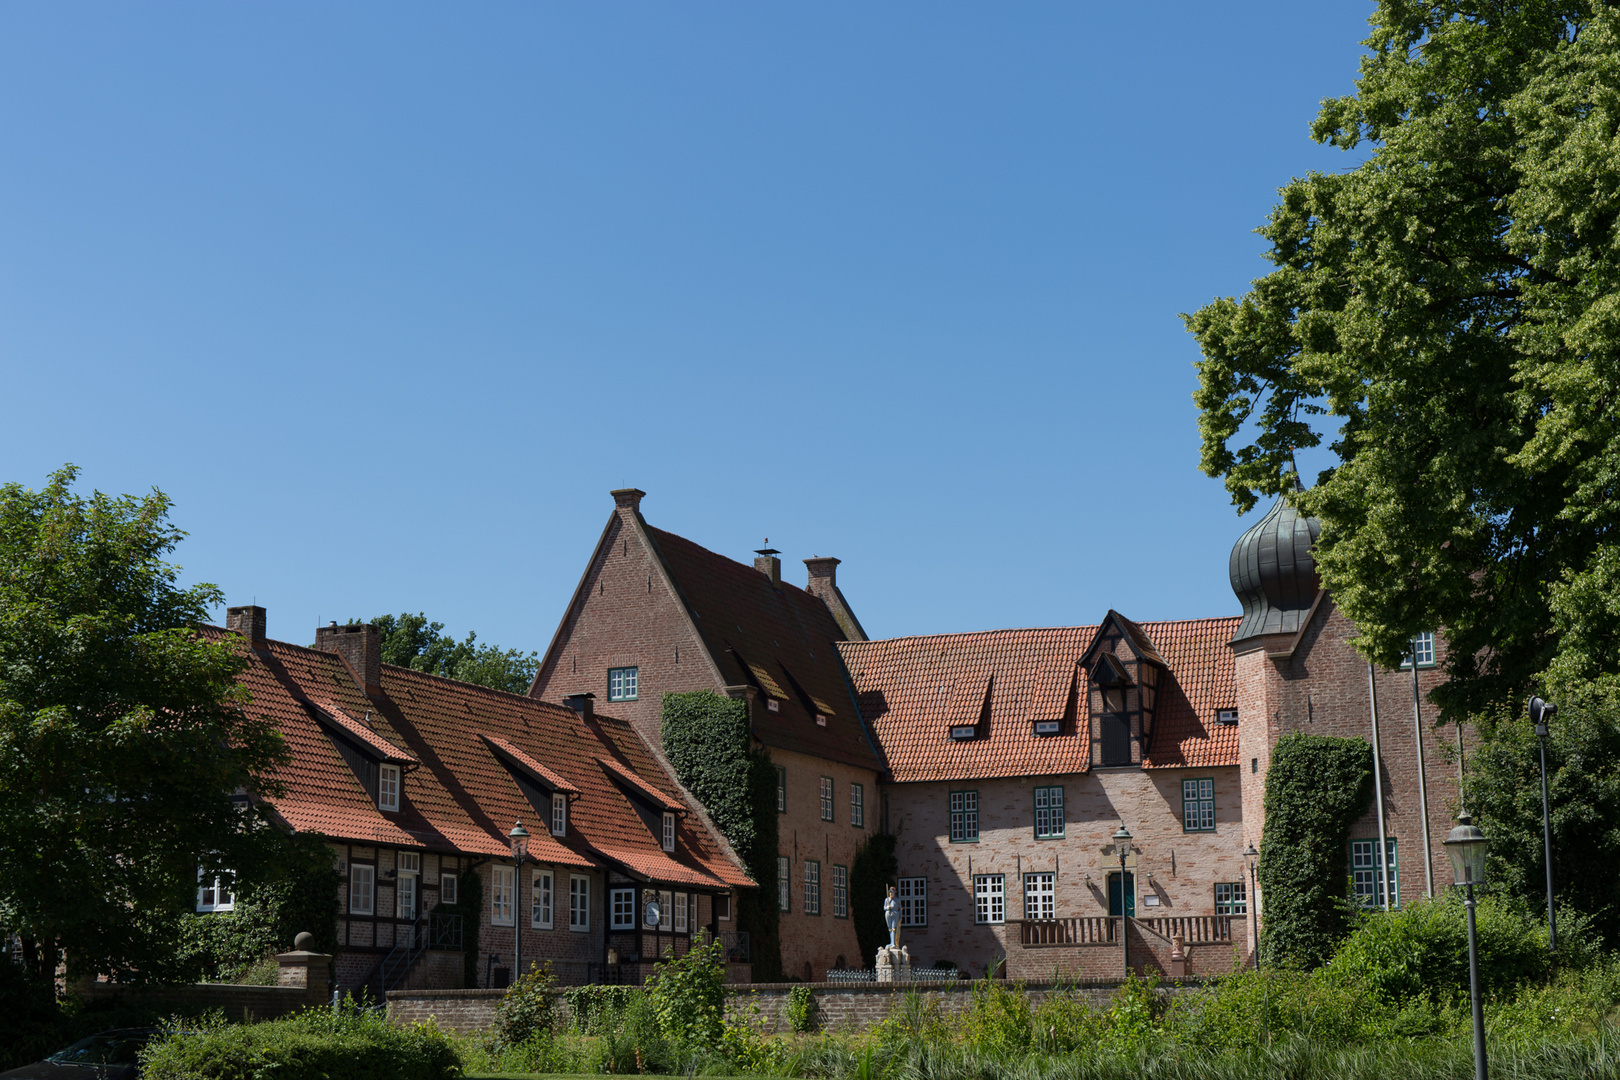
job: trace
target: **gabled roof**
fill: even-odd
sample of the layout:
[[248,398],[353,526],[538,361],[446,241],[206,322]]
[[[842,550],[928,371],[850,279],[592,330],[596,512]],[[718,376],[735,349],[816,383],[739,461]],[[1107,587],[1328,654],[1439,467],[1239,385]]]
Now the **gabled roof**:
[[[786,582],[776,583],[760,571],[641,522],[726,685],[749,685],[778,704],[776,713],[761,709],[756,715],[755,736],[765,745],[874,769],[880,765],[856,709],[837,649],[846,636],[823,600]],[[825,719],[824,727],[815,722],[818,715]]]
[[686,809],[685,805],[676,799],[645,781],[621,764],[608,758],[597,758],[597,762],[612,779],[625,786],[632,797],[640,800],[660,812],[665,811],[685,813]]
[[[245,650],[249,663],[241,678],[253,697],[247,712],[269,717],[283,734],[292,759],[276,776],[284,792],[266,801],[294,829],[335,839],[500,857],[508,855],[507,831],[520,819],[530,825],[530,856],[541,863],[586,868],[639,865],[655,880],[720,889],[754,884],[699,818],[681,820],[676,852],[666,853],[621,786],[604,772],[605,761],[650,792],[670,784],[627,723],[599,715],[588,721],[566,707],[384,664],[379,697],[367,700],[338,655],[269,640],[263,653]],[[383,813],[357,779],[331,738],[368,735],[372,753],[395,753],[420,764],[403,776],[404,799],[400,813]],[[531,805],[513,770],[573,795],[566,836],[549,836],[549,809]],[[205,627],[204,634],[220,639],[233,633]],[[353,720],[371,710],[371,726]]]
[[[855,686],[858,701],[896,781],[936,781],[1018,776],[1046,776],[1087,771],[1090,753],[1086,700],[1082,686],[1076,723],[1059,735],[1035,736],[1035,720],[1063,720],[1075,688],[1075,669],[1097,636],[1099,626],[1010,630],[840,643],[839,648]],[[1202,767],[1237,764],[1237,730],[1217,722],[1217,710],[1236,707],[1235,661],[1227,645],[1237,618],[1137,624],[1121,619],[1128,632],[1140,635],[1170,675],[1161,685],[1156,728],[1143,764],[1145,768]],[[982,692],[990,684],[988,719],[973,740],[950,740],[946,723],[960,697]]]
[[[328,699],[311,697],[309,701],[317,721],[322,722],[351,738],[384,762],[418,764],[417,759],[380,736],[366,724],[356,720]],[[368,708],[366,714],[369,719],[372,711]]]

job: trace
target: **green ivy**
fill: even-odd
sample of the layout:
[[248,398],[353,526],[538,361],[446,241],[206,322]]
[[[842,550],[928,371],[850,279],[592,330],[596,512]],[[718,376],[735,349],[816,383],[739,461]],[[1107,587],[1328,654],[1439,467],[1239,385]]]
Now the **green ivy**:
[[480,958],[478,937],[483,901],[482,877],[471,868],[465,868],[458,875],[458,901],[453,904],[440,904],[433,910],[439,915],[462,915],[464,960],[463,988],[475,988],[479,987],[478,968]]
[[881,833],[870,836],[860,847],[852,860],[850,886],[851,915],[863,965],[875,966],[877,950],[888,942],[889,932],[883,918],[883,905],[889,885],[894,883],[898,874],[898,864],[895,855],[896,837]]
[[738,928],[749,933],[754,977],[758,982],[781,979],[776,863],[778,848],[778,819],[775,800],[776,772],[767,752],[754,750],[746,703],[705,691],[665,694],[662,705],[662,740],[665,754],[681,784],[694,795],[733,848],[759,888],[741,891],[736,903]]
[[1372,757],[1370,747],[1363,739],[1308,735],[1296,732],[1283,736],[1276,744],[1265,783],[1263,836],[1257,874],[1264,903],[1263,955],[1269,963],[1296,963],[1313,968],[1327,961],[1349,929],[1350,915],[1346,862],[1351,826],[1366,810],[1372,796]]
[[818,1006],[813,991],[807,986],[794,986],[788,993],[786,1004],[787,1015],[791,1029],[796,1032],[804,1033],[813,1032],[817,1028]]

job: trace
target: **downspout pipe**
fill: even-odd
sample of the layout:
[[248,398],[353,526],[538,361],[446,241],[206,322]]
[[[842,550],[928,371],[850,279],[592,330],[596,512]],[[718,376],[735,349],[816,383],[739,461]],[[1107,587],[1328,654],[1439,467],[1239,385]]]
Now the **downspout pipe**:
[[1383,907],[1386,912],[1391,908],[1391,890],[1387,872],[1387,848],[1385,814],[1385,803],[1382,784],[1382,764],[1376,691],[1375,668],[1370,659],[1367,664],[1373,752],[1378,845],[1378,888],[1383,898]]
[[1433,899],[1433,870],[1429,815],[1426,786],[1426,766],[1423,746],[1416,644],[1414,639],[1411,651],[1414,728],[1417,753],[1420,813],[1422,818],[1421,836],[1424,850],[1425,886],[1425,897]]

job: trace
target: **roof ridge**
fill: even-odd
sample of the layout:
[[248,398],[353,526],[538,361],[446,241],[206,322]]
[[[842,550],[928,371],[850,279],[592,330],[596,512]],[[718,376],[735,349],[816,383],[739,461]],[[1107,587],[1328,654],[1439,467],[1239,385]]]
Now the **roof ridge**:
[[457,679],[436,673],[420,671],[416,669],[392,664],[382,664],[383,668],[423,678],[447,683],[459,688],[469,688],[476,691],[501,697],[514,699],[530,704],[570,713],[574,712],[566,706],[527,695]]
[[[646,524],[646,528],[662,537],[669,537],[690,545],[706,555],[736,567],[741,570],[756,574],[768,581],[771,581],[750,565],[708,548],[687,537],[661,529],[650,524]],[[820,602],[820,598],[800,587],[784,579],[778,579],[771,583],[775,586],[791,589],[807,598]]]

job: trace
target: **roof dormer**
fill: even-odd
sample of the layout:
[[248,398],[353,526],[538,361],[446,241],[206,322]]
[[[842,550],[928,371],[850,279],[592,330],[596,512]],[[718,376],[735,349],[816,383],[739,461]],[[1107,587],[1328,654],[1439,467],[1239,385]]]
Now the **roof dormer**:
[[1156,647],[1140,626],[1110,609],[1080,662],[1088,685],[1088,713],[1092,747],[1091,763],[1094,767],[1141,766],[1152,734],[1160,684],[1167,668]]

